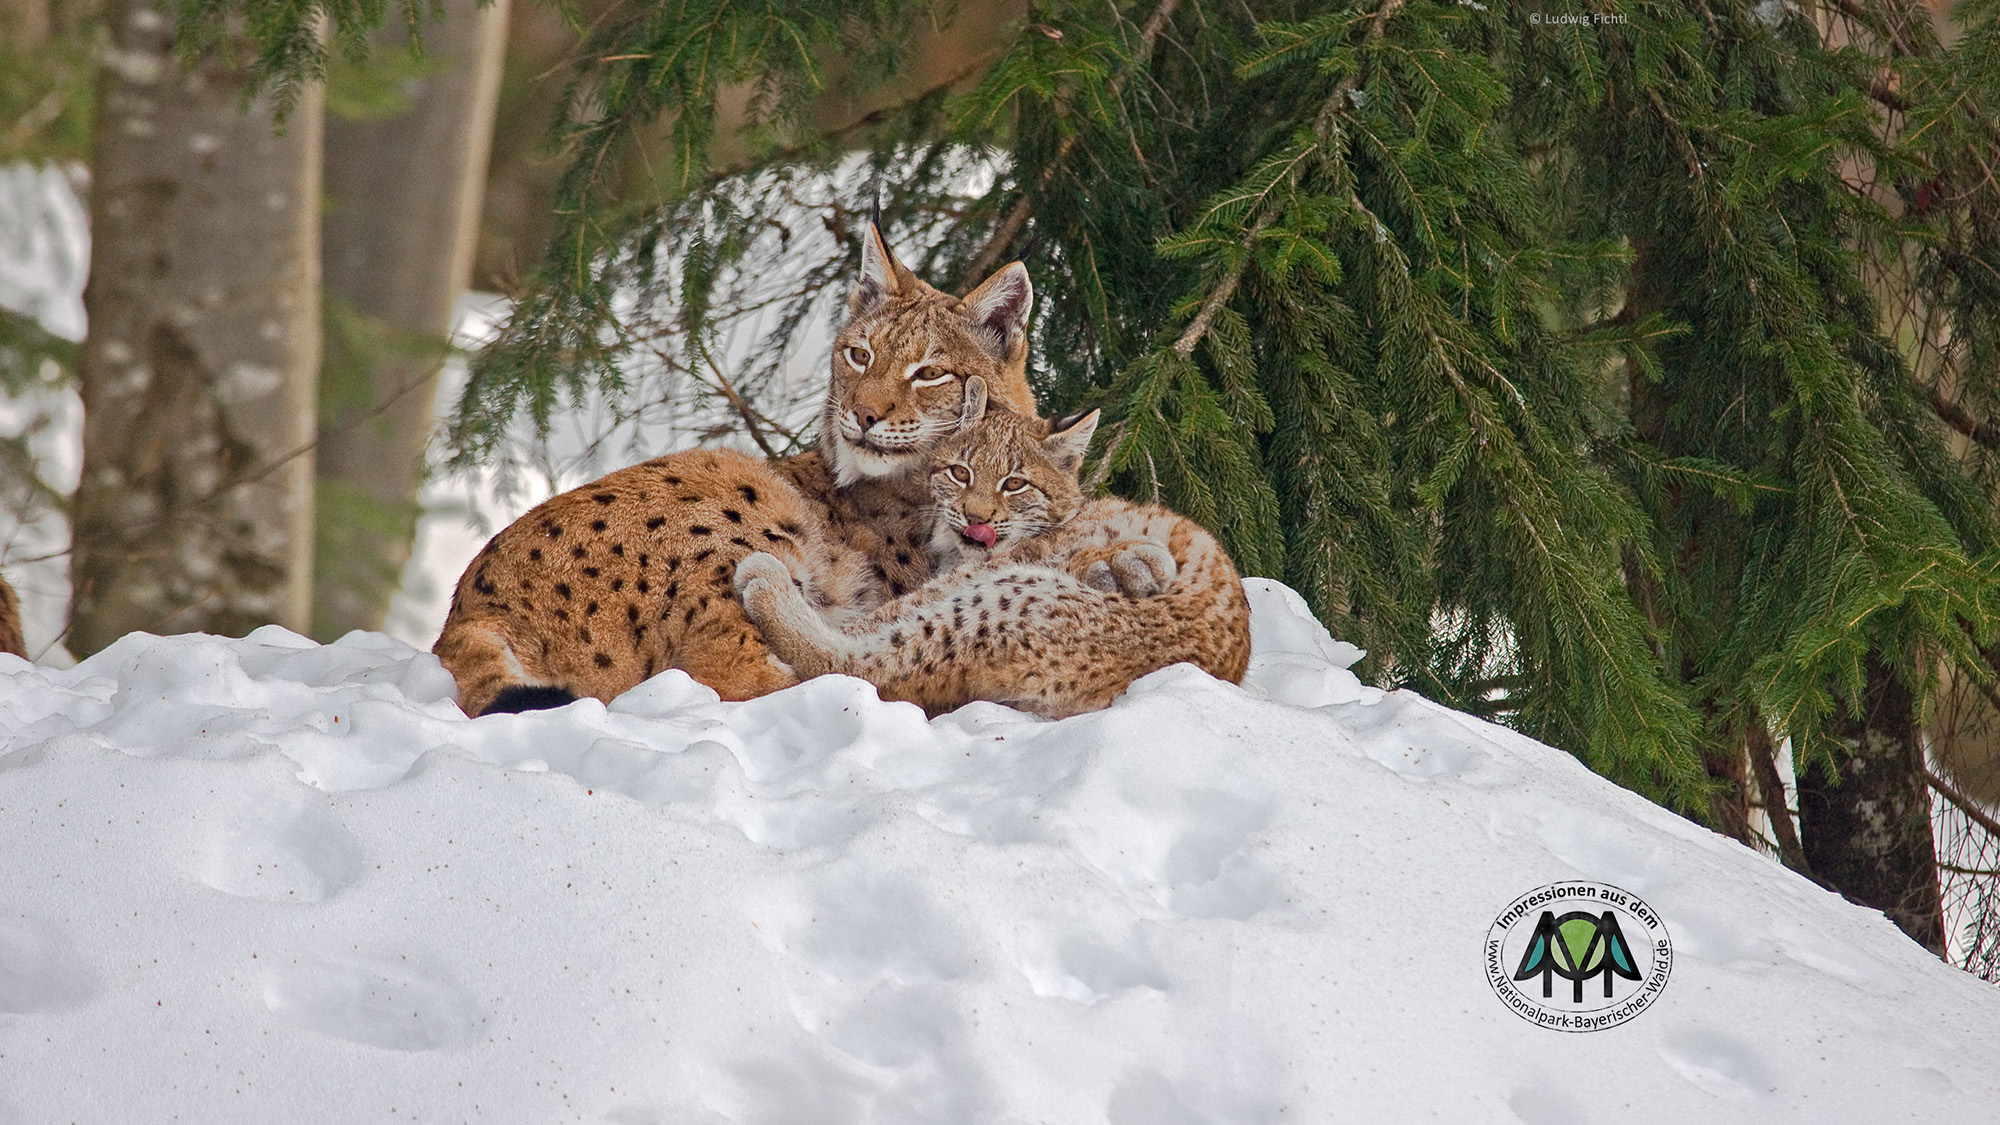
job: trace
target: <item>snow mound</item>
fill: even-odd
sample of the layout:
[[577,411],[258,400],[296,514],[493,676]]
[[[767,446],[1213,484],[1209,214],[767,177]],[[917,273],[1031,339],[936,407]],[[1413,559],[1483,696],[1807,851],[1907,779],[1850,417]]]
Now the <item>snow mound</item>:
[[[68,671],[0,657],[0,1122],[69,1120],[661,1122],[1107,1122],[1113,1125],[1334,1120],[1890,1122],[2000,1104],[2000,995],[1924,954],[1883,919],[1591,775],[1567,755],[1410,695],[1367,689],[1346,668],[1361,654],[1329,637],[1287,587],[1251,579],[1255,657],[1241,689],[1179,665],[1144,678],[1111,709],[1054,723],[980,703],[935,720],[834,676],[740,705],[670,672],[615,701],[468,721],[434,658],[372,633],[323,647],[276,628],[239,640],[133,635]],[[1674,974],[1657,1003],[1631,1022],[1587,1035],[1548,1031],[1513,1015],[1484,982],[1483,939],[1499,912],[1527,890],[1568,878],[1599,880],[1645,897],[1675,941]]]

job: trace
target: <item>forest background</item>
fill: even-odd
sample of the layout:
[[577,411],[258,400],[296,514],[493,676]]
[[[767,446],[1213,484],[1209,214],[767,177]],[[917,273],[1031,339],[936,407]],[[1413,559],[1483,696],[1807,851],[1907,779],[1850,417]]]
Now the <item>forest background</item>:
[[[890,243],[923,275],[960,292],[1012,257],[1026,257],[1038,294],[1032,374],[1048,412],[1104,407],[1094,485],[1171,505],[1215,530],[1245,573],[1284,579],[1338,636],[1368,649],[1363,675],[1508,724],[1874,908],[1933,950],[1946,948],[1933,801],[1987,824],[2000,788],[2000,475],[2000,1],[1948,0],[1223,3],[625,0],[536,5],[309,0],[0,0],[0,160],[87,164],[92,237],[88,335],[79,346],[0,310],[0,376],[13,394],[73,381],[84,400],[83,470],[73,495],[47,485],[20,435],[6,444],[0,487],[19,514],[57,508],[71,525],[69,650],[85,655],[130,630],[239,633],[271,621],[324,638],[380,624],[409,548],[426,461],[457,473],[522,456],[509,435],[584,403],[621,422],[667,411],[704,436],[781,452],[810,442],[811,396],[790,373],[837,310],[871,203],[879,197]],[[452,303],[468,285],[507,294],[512,309],[440,430],[430,405]]]

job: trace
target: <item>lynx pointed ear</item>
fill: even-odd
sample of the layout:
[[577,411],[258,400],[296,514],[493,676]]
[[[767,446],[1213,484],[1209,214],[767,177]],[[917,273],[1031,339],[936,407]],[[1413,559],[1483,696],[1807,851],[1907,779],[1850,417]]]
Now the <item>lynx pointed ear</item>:
[[981,336],[996,359],[1005,360],[1011,357],[1024,338],[1033,300],[1032,288],[1026,268],[1021,262],[1013,262],[999,271],[962,299],[961,309],[975,331]]
[[981,420],[987,410],[988,396],[985,380],[978,376],[971,376],[964,382],[964,398],[959,421],[960,430]]
[[1085,414],[1057,420],[1052,426],[1052,432],[1043,442],[1043,448],[1057,468],[1064,472],[1073,472],[1080,468],[1100,419],[1100,410],[1094,409]]
[[863,235],[860,274],[849,296],[850,317],[858,317],[873,312],[902,291],[901,275],[907,272],[894,260],[882,238],[878,226],[871,220]]

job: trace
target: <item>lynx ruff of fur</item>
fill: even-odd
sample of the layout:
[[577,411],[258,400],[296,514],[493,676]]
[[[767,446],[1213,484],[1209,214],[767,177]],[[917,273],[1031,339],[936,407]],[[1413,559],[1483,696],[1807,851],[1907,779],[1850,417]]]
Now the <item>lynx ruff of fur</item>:
[[[1001,409],[987,411],[979,380],[969,380],[964,427],[935,448],[929,476],[937,499],[930,545],[941,576],[845,628],[808,603],[784,562],[771,553],[752,554],[738,566],[736,584],[743,603],[773,649],[802,676],[844,672],[876,683],[883,698],[916,702],[935,715],[976,699],[998,701],[1055,718],[1105,707],[1140,675],[1186,660],[1227,681],[1240,683],[1249,659],[1248,605],[1234,565],[1207,531],[1166,509],[1114,500],[1084,501],[1076,476],[1097,421],[1096,411],[1045,436],[1042,424]],[[1120,588],[1153,596],[1123,597]]]
[[608,701],[658,672],[678,667],[731,701],[752,698],[799,682],[793,670],[774,658],[732,591],[734,566],[751,552],[767,551],[784,561],[817,605],[865,609],[915,588],[929,577],[927,454],[959,422],[966,378],[979,376],[996,400],[1031,416],[1036,406],[1026,378],[1026,324],[1033,294],[1024,266],[1013,262],[960,300],[925,284],[890,254],[872,223],[864,235],[861,275],[849,297],[849,320],[835,337],[819,450],[768,462],[730,451],[687,450],[628,467],[539,505],[493,537],[462,576],[434,652],[456,680],[460,706],[470,715],[559,705],[582,695]]

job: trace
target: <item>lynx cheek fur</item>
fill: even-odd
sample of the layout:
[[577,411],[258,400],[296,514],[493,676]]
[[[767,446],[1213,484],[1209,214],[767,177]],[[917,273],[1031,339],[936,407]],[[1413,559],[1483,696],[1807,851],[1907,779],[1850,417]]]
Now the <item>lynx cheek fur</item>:
[[933,445],[959,422],[967,377],[978,376],[999,400],[1030,414],[1036,407],[1026,379],[1026,323],[1033,296],[1024,266],[1011,263],[961,300],[928,286],[892,257],[872,223],[864,236],[861,275],[849,298],[850,319],[836,336],[819,450],[770,462],[731,452],[698,450],[672,454],[618,471],[541,504],[492,538],[461,578],[434,652],[457,681],[460,705],[469,715],[556,706],[586,694],[607,701],[660,671],[678,667],[732,701],[751,698],[797,683],[794,672],[773,657],[732,592],[736,563],[756,550],[778,555],[803,585],[802,597],[831,610],[863,610],[921,584],[933,569],[927,551],[929,490],[922,469]]
[[[840,672],[875,682],[883,698],[916,702],[933,715],[982,698],[1057,718],[1107,706],[1138,677],[1175,662],[1188,661],[1229,682],[1240,682],[1249,658],[1248,606],[1234,565],[1205,529],[1165,509],[1113,500],[1084,501],[1076,474],[1097,419],[1095,412],[1045,435],[1041,422],[999,409],[977,414],[984,401],[977,383],[968,383],[967,424],[933,453],[933,550],[951,569],[844,630],[801,596],[790,567],[774,553],[751,554],[736,569],[738,594],[773,649],[803,677]],[[1151,596],[1129,597],[1119,587],[1157,590]]]

